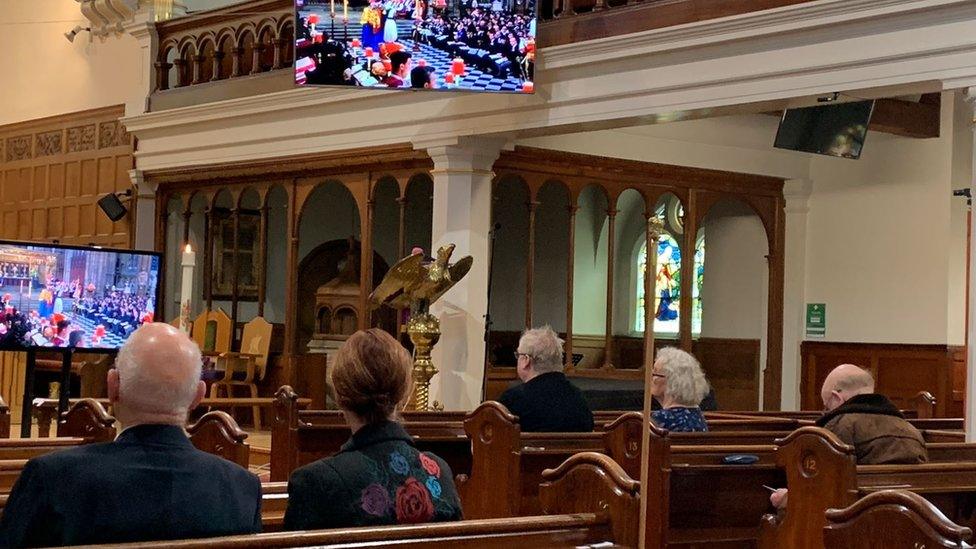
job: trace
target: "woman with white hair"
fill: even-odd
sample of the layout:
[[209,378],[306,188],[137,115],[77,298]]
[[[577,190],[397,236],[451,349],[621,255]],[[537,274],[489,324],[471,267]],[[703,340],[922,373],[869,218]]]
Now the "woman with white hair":
[[662,409],[652,412],[652,418],[657,426],[674,432],[707,431],[707,424],[699,404],[709,391],[709,385],[700,364],[693,355],[679,349],[668,347],[658,351],[652,372],[652,394],[660,402]]

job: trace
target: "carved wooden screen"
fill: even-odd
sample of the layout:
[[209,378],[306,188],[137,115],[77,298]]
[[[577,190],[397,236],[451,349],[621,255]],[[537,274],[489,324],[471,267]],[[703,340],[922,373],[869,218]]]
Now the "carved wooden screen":
[[132,187],[127,172],[133,168],[132,139],[117,120],[124,112],[124,107],[117,106],[36,120],[0,127],[0,238],[48,241],[57,239],[66,244],[95,244],[107,246],[129,247],[131,214],[117,222],[111,222],[99,209],[96,203],[100,197],[110,192],[121,191]]
[[[133,211],[114,224],[98,209],[97,200],[106,193],[122,191],[131,187],[128,171],[133,168],[133,140],[117,120],[125,113],[122,105],[39,119],[0,127],[0,239],[47,241],[57,240],[65,244],[95,244],[114,247],[130,247]],[[23,354],[0,353],[0,393],[13,410],[19,411],[23,390]]]

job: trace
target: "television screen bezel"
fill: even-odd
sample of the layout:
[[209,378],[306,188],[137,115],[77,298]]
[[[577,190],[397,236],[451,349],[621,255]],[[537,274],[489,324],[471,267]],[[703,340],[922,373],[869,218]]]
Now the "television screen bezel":
[[[794,107],[784,109],[778,125],[776,134],[773,141],[773,147],[776,149],[836,158],[852,160],[856,160],[860,159],[865,144],[870,130],[870,124],[877,101],[874,99],[859,99],[854,101],[848,101],[837,103],[820,104],[803,107]],[[851,103],[864,103],[866,102],[870,103],[870,108],[868,112],[866,125],[863,139],[859,150],[857,156],[849,156],[830,154],[815,151],[803,150],[796,148],[781,147],[776,145],[783,127],[787,113],[792,110],[798,110],[836,106]]]
[[[294,50],[293,58],[291,66],[292,72],[291,77],[293,89],[330,89],[337,90],[346,89],[401,93],[405,92],[410,93],[447,92],[483,96],[532,96],[536,94],[535,79],[531,80],[533,87],[531,92],[519,91],[503,91],[481,90],[465,88],[449,88],[445,87],[429,88],[395,87],[396,88],[373,86],[351,86],[339,84],[299,84],[295,78],[295,72],[299,59],[297,53],[297,38],[293,38],[291,46]],[[541,8],[539,0],[535,0],[533,18],[538,29],[540,21],[539,13]],[[294,20],[296,28],[300,21],[298,0],[292,0]],[[538,30],[535,39],[536,41],[536,58],[538,61]],[[294,35],[297,37],[297,27]],[[538,71],[538,65],[533,69]]]
[[[104,251],[116,253],[128,253],[155,256],[159,259],[159,274],[157,281],[154,322],[162,322],[158,316],[161,312],[165,271],[164,252],[108,247],[93,244],[89,245],[76,245],[53,243],[42,241],[26,241],[7,239],[0,239],[0,245],[30,246],[89,251]],[[51,347],[32,345],[20,346],[0,349],[0,351],[13,352],[57,353],[70,352],[79,352],[87,354],[102,354],[113,355],[117,354],[120,348],[84,347],[79,346],[73,347]]]

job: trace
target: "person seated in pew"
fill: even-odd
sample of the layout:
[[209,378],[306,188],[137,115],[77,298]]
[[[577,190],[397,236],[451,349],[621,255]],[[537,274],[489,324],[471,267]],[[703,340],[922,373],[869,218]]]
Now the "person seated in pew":
[[677,348],[667,347],[659,350],[652,371],[652,395],[661,403],[661,409],[652,412],[652,419],[657,426],[674,432],[700,432],[707,431],[707,423],[699,405],[709,392],[709,386],[699,362],[693,355]]
[[[824,380],[821,395],[825,413],[815,424],[832,432],[843,442],[854,447],[856,463],[861,464],[909,464],[924,463],[928,461],[924,437],[885,396],[874,392],[874,380],[870,373],[855,365],[843,364],[833,369]],[[770,502],[778,509],[785,509],[788,498],[787,489],[778,489],[770,495]]]
[[226,459],[195,449],[183,429],[188,412],[197,406],[205,393],[205,384],[200,380],[201,358],[199,347],[182,332],[166,323],[148,323],[137,329],[121,349],[107,377],[108,395],[122,430],[114,442],[87,445],[34,458],[28,462],[10,494],[0,522],[0,547],[51,546],[182,539],[253,533],[261,531],[261,486],[257,477]]
[[335,399],[352,431],[352,438],[343,445],[339,453],[304,466],[294,471],[289,479],[288,490],[289,497],[284,522],[285,530],[307,530],[311,529],[452,521],[462,519],[461,505],[449,466],[438,456],[417,450],[411,437],[397,421],[397,413],[405,404],[412,388],[411,377],[412,360],[410,354],[387,332],[375,328],[354,333],[340,348],[329,373]]
[[589,432],[593,430],[593,415],[579,389],[570,382],[562,371],[563,365],[563,342],[549,326],[525,331],[520,340],[516,351],[517,361],[517,373],[522,383],[505,391],[498,400],[513,414],[519,417],[520,432]]

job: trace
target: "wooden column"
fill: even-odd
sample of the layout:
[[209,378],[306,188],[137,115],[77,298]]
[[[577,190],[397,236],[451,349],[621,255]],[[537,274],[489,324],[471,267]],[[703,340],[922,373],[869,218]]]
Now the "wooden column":
[[399,210],[398,237],[398,245],[397,249],[400,257],[406,257],[408,251],[406,250],[405,221],[405,209],[407,204],[407,200],[405,196],[401,196],[397,198]]
[[266,195],[262,206],[260,210],[259,247],[260,258],[258,263],[259,267],[258,276],[258,316],[264,317],[264,313],[266,297],[267,275],[267,256],[269,209]]
[[[666,436],[666,431],[661,433],[651,421],[653,369],[652,365],[643,369],[644,392],[643,417],[641,431],[641,476],[644,486],[639,505],[639,535],[638,548],[662,547],[667,537],[667,515],[656,510],[659,501],[668,499],[669,489],[666,476],[652,480],[653,473],[662,471],[670,461],[669,446],[664,446],[664,453],[659,446],[651,451],[651,433],[653,428],[660,435]],[[648,265],[656,264],[657,242],[663,231],[663,223],[651,219],[647,225]],[[645,326],[645,345],[653,349],[654,343],[653,323]],[[645,313],[650,310],[645,300]],[[649,284],[653,290],[655,284]],[[649,286],[645,282],[645,290]]]
[[785,240],[785,201],[783,196],[775,197],[775,206],[772,221],[772,236],[769,243],[768,270],[767,335],[766,347],[767,355],[763,383],[763,409],[768,410],[780,410],[782,387],[783,325],[783,315],[785,283],[785,260],[783,251]]
[[569,232],[567,262],[567,312],[565,346],[564,347],[565,352],[566,370],[571,370],[575,369],[572,358],[573,350],[573,327],[574,285],[575,243],[575,230],[576,214],[578,210],[578,206],[572,205],[568,207],[569,223]]
[[210,81],[216,81],[220,80],[222,76],[221,71],[222,60],[226,54],[224,52],[219,50],[215,50],[212,60],[212,71]]
[[244,51],[244,48],[239,47],[235,47],[231,49],[232,57],[232,68],[230,76],[232,78],[241,76],[241,62]]
[[536,212],[539,202],[530,198],[528,205],[529,222],[528,233],[528,248],[526,262],[526,294],[525,329],[531,329],[533,325],[533,300],[535,245],[535,222]]
[[185,74],[186,62],[183,58],[174,59],[173,64],[177,69],[176,74],[176,82],[174,83],[174,87],[182,87],[187,85]]
[[184,211],[182,215],[184,220],[183,235],[183,245],[184,245],[190,242],[190,221],[192,216],[191,205],[192,197],[188,197],[188,200],[185,207]]
[[372,283],[372,232],[375,201],[371,190],[375,182],[370,178],[367,189],[369,197],[366,203],[366,211],[364,217],[360,211],[361,219],[361,255],[360,304],[359,329],[366,329],[372,326],[368,297],[373,290]]
[[255,41],[252,51],[252,65],[250,73],[251,75],[261,73],[261,55],[265,47],[265,44]]
[[297,202],[297,185],[294,181],[287,187],[288,197],[288,204],[286,214],[286,241],[287,245],[286,262],[285,297],[285,331],[284,354],[290,358],[297,353],[297,324],[298,320],[297,309],[297,275],[299,246]]
[[692,321],[693,311],[693,301],[692,296],[695,277],[695,263],[694,259],[698,228],[697,208],[695,191],[690,190],[682,222],[683,228],[683,233],[680,270],[681,278],[679,291],[681,298],[679,305],[679,336],[680,348],[690,353],[693,345]]
[[205,60],[205,56],[202,54],[196,54],[192,56],[192,74],[191,85],[202,83],[203,69],[203,64]]
[[653,209],[647,209],[645,213],[645,243],[647,251],[644,274],[644,294],[645,298],[644,309],[644,355],[643,368],[648,369],[652,368],[655,354],[654,349],[655,344],[654,327],[655,314],[654,299],[656,292],[656,267],[658,243],[663,230],[663,222],[653,215]]
[[173,65],[167,62],[155,62],[154,65],[156,72],[156,91],[161,91],[169,89],[169,71]]
[[615,219],[618,212],[615,208],[611,207],[607,210],[608,218],[608,249],[607,272],[606,312],[605,337],[605,356],[603,368],[610,369],[614,367],[611,360],[613,351],[613,313],[614,279],[615,243]]
[[233,233],[232,288],[231,304],[232,334],[232,345],[236,340],[236,330],[238,318],[239,286],[239,241],[240,219],[240,209],[239,204],[240,196],[235,196],[235,204],[231,212],[233,228]]
[[272,70],[277,70],[282,68],[285,51],[289,41],[281,38],[274,40],[274,57]]
[[213,290],[212,285],[215,261],[213,255],[213,227],[214,207],[208,204],[205,214],[204,232],[205,234],[204,259],[203,275],[204,281],[204,297],[207,311],[212,310],[212,294]]

